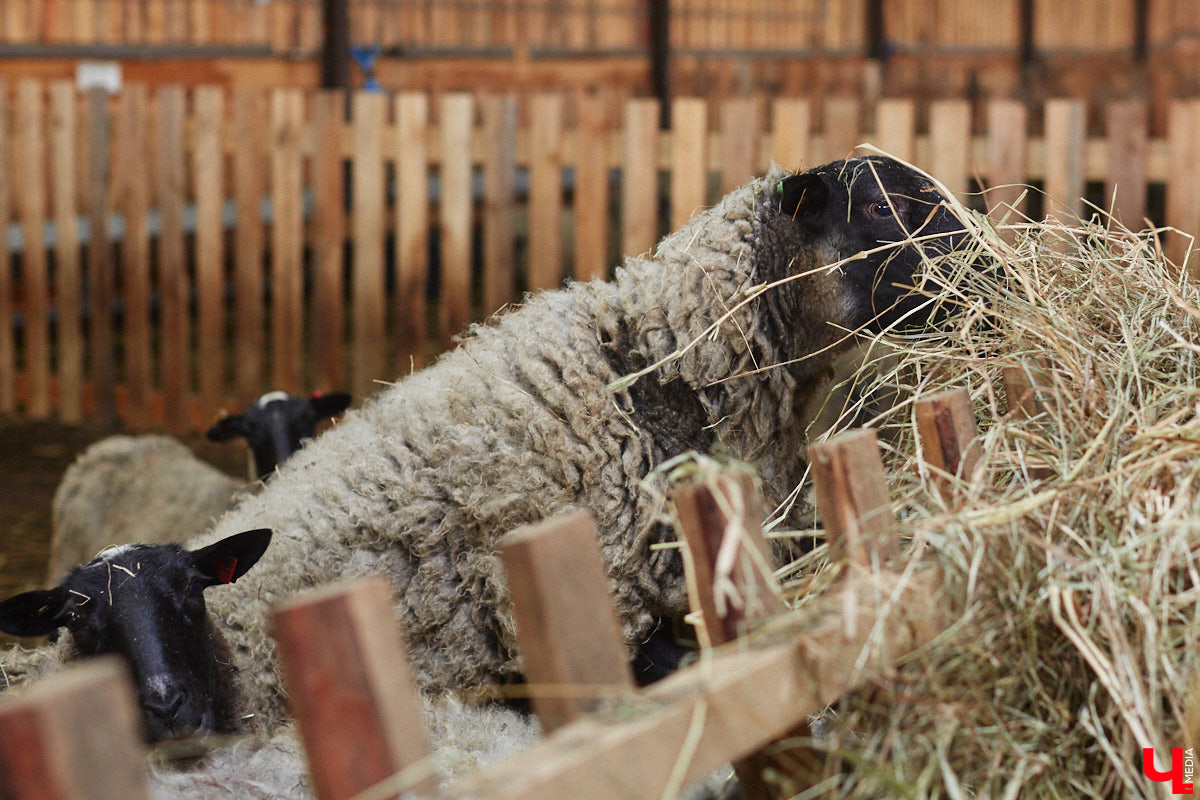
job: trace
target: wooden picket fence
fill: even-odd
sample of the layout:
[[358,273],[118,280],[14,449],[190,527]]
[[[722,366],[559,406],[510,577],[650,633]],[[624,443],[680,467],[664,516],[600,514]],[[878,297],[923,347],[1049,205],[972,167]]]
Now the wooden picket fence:
[[[790,792],[828,777],[836,764],[794,741],[807,735],[806,720],[854,687],[880,679],[893,662],[929,642],[947,624],[935,565],[903,565],[875,431],[859,429],[810,447],[809,460],[832,561],[845,567],[840,579],[801,612],[789,612],[769,566],[760,501],[749,473],[730,472],[680,488],[673,500],[681,528],[690,597],[701,645],[709,656],[643,691],[635,690],[591,515],[574,512],[510,533],[501,543],[530,693],[546,738],[533,748],[462,779],[438,794],[411,675],[398,631],[379,622],[391,615],[391,584],[381,577],[317,589],[281,606],[272,619],[316,798],[393,797],[406,790],[465,798],[660,798],[731,761],[750,800],[779,796],[764,774],[786,776]],[[145,798],[134,700],[119,662],[71,668],[0,704],[0,794],[13,800]],[[922,398],[916,410],[923,455],[949,498],[972,474],[978,459],[976,422],[965,388]],[[1014,408],[1026,400],[1019,385],[1009,385]],[[754,635],[769,622],[770,636]]]
[[[953,98],[923,106],[901,98],[866,104],[854,98],[679,99],[671,106],[672,130],[660,130],[657,101],[579,94],[355,93],[349,100],[336,93],[129,86],[117,97],[80,93],[69,83],[21,82],[0,88],[0,219],[7,222],[7,247],[0,252],[0,411],[73,422],[89,418],[181,433],[202,427],[219,409],[248,402],[266,390],[351,389],[361,396],[425,363],[466,326],[532,290],[558,287],[565,278],[606,277],[622,255],[644,253],[699,209],[775,162],[797,169],[841,158],[866,140],[926,169],[956,192],[994,186],[975,206],[1021,201],[1026,209],[1081,212],[1088,185],[1099,186],[1103,204],[1134,229],[1142,228],[1152,188],[1164,199],[1157,222],[1200,233],[1200,165],[1194,132],[1200,128],[1200,100],[1171,102],[1164,134],[1151,136],[1147,105],[1138,101],[1115,102],[1092,121],[1082,100],[1055,99],[1038,108],[1003,99],[976,106]],[[1034,181],[1055,201],[1032,205],[1020,186]],[[1169,253],[1181,261],[1188,240],[1168,235]]]

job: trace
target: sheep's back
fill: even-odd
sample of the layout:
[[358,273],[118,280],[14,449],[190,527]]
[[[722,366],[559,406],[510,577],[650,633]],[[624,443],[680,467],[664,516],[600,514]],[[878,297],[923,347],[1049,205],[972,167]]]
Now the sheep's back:
[[173,438],[155,435],[109,437],[89,447],[69,466],[54,496],[52,510],[53,530],[47,578],[55,583],[70,569],[93,558],[99,551],[112,544],[182,542],[201,531],[228,508],[241,483],[195,457],[187,447]]

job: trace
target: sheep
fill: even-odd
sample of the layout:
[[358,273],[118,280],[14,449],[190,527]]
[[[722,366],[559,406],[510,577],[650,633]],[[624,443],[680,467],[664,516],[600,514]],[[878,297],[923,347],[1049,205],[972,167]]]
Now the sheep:
[[[231,682],[233,666],[221,630],[207,612],[203,593],[211,587],[234,583],[258,562],[271,540],[271,531],[257,528],[230,536],[191,551],[179,545],[126,544],[106,549],[93,560],[70,571],[56,587],[24,592],[0,602],[0,631],[22,637],[46,636],[64,627],[69,634],[46,651],[59,660],[116,652],[128,662],[134,679],[147,738],[153,741],[198,732],[232,733],[239,728],[238,693]],[[19,682],[40,670],[41,661],[18,656],[5,658],[5,680]]]
[[652,257],[629,258],[611,281],[580,283],[530,296],[523,307],[477,326],[437,363],[394,384],[294,456],[260,494],[240,500],[199,542],[254,525],[273,528],[277,541],[259,569],[212,600],[212,611],[232,628],[230,639],[245,694],[268,729],[285,719],[282,688],[267,625],[268,608],[303,589],[348,576],[385,572],[394,582],[396,605],[419,684],[432,692],[512,680],[522,670],[496,539],[511,528],[580,507],[595,514],[615,602],[631,647],[642,641],[658,619],[686,608],[682,561],[676,551],[652,547],[671,538],[670,526],[662,522],[654,469],[684,451],[720,451],[757,466],[768,502],[778,504],[801,482],[803,433],[795,418],[824,391],[833,359],[853,338],[847,331],[927,324],[941,313],[914,285],[937,289],[939,276],[909,236],[929,237],[930,248],[943,253],[966,240],[967,232],[930,181],[894,160],[872,157],[839,162],[796,176],[777,168],[735,191],[660,243]]
[[[89,560],[108,545],[130,542],[152,543],[181,541],[202,531],[232,504],[233,498],[247,486],[195,457],[187,447],[174,438],[158,435],[110,436],[89,447],[67,470],[55,494],[52,507],[53,526],[46,585],[54,585],[72,568]],[[315,394],[309,399],[280,392],[264,393],[244,414],[223,416],[205,434],[211,441],[227,441],[237,436],[246,438],[254,458],[257,479],[264,480],[314,433],[320,419],[343,413],[351,399],[345,393]]]
[[[245,496],[190,548],[202,547],[243,529],[272,528],[275,542],[251,574],[210,597],[209,610],[225,631],[237,668],[239,693],[267,732],[284,722],[283,694],[267,626],[268,609],[299,591],[339,578],[375,573],[389,574],[418,681],[427,692],[450,690],[515,678],[521,669],[496,541],[505,531],[563,510],[583,507],[595,513],[615,601],[631,646],[640,642],[657,621],[686,607],[679,554],[651,546],[670,537],[670,527],[660,520],[655,468],[681,452],[714,450],[757,465],[768,501],[778,504],[802,479],[800,409],[821,395],[834,358],[855,329],[928,323],[940,312],[910,287],[923,277],[935,288],[942,277],[908,236],[919,235],[940,253],[958,246],[968,235],[929,180],[889,158],[843,161],[795,176],[778,168],[742,187],[660,243],[653,258],[630,258],[610,282],[576,283],[531,297],[523,308],[481,325],[433,366],[400,381],[293,456],[259,495]],[[642,380],[619,381],[641,370]]]

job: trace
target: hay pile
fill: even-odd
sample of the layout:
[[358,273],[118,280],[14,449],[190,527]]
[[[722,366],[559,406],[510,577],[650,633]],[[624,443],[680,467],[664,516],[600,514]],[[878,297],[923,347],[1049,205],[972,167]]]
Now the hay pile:
[[[968,309],[946,333],[896,341],[898,352],[875,360],[874,392],[905,397],[893,410],[866,416],[888,444],[885,464],[909,553],[943,565],[951,627],[879,684],[845,697],[827,716],[829,736],[809,744],[838,756],[849,768],[829,776],[804,797],[1139,797],[1169,795],[1169,787],[1142,775],[1142,747],[1157,748],[1160,768],[1169,765],[1170,748],[1200,745],[1200,619],[1200,315],[1200,292],[1180,267],[1164,260],[1155,234],[1134,235],[1108,222],[1068,225],[1050,222],[1012,226],[1014,244],[988,244],[1000,256],[1009,277],[1005,288],[979,287],[987,303],[961,296]],[[912,400],[940,390],[968,386],[982,434],[987,470],[961,482],[961,504],[938,496],[919,457]],[[1016,366],[1043,385],[1041,413],[1029,419],[1011,410],[1001,381],[1002,368]],[[793,571],[789,587],[802,599],[827,580],[826,569]]]

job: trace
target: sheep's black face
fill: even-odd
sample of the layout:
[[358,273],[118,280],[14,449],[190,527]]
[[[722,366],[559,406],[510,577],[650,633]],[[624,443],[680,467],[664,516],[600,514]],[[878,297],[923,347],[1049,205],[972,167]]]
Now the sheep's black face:
[[299,397],[283,392],[273,392],[264,395],[243,414],[223,417],[206,432],[211,441],[226,441],[238,436],[245,438],[253,454],[258,478],[266,478],[308,439],[314,436],[318,422],[322,419],[342,413],[351,403],[351,395],[343,393],[315,394],[308,398]]
[[128,545],[109,549],[90,562],[72,571],[57,588],[23,593],[0,603],[0,630],[19,636],[40,636],[64,627],[81,657],[114,653],[126,659],[134,677],[147,738],[154,741],[201,732],[232,730],[232,687],[228,682],[230,666],[225,644],[207,616],[203,592],[208,587],[236,580],[260,558],[270,540],[270,530],[257,530],[234,535],[201,550],[189,551],[177,545]]
[[890,158],[867,157],[836,162],[785,179],[779,186],[779,211],[798,223],[804,239],[817,249],[818,259],[829,265],[866,252],[863,258],[845,263],[840,269],[845,318],[840,321],[852,328],[864,327],[877,331],[893,326],[912,329],[934,323],[945,307],[930,299],[939,292],[938,282],[947,280],[945,272],[938,269],[938,257],[961,246],[967,238],[966,229],[948,209],[943,195],[922,175]]

